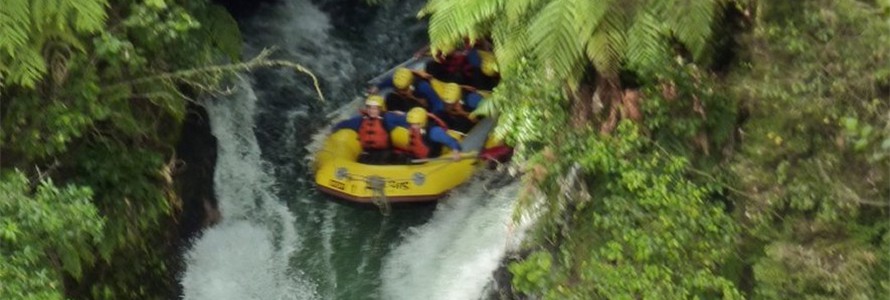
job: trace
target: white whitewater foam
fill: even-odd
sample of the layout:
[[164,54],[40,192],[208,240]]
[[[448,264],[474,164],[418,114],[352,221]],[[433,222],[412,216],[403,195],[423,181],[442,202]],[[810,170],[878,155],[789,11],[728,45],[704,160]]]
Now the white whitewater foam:
[[260,157],[260,151],[253,130],[253,116],[257,99],[249,84],[243,79],[236,94],[226,99],[215,99],[206,103],[212,131],[218,142],[218,160],[214,179],[217,197],[222,217],[221,223],[204,231],[186,255],[187,268],[181,281],[186,299],[317,299],[314,284],[288,272],[288,259],[298,245],[297,234],[293,226],[294,218],[283,204],[274,196],[274,179],[266,172],[268,168]]
[[385,260],[382,272],[383,281],[381,291],[381,299],[420,299],[431,300],[476,299],[482,296],[486,286],[491,280],[493,272],[499,265],[507,249],[515,244],[514,227],[511,217],[519,183],[513,182],[505,187],[494,189],[495,194],[490,194],[484,186],[489,180],[479,180],[454,191],[451,197],[442,201],[430,221],[422,226],[409,230],[404,242],[394,249]]

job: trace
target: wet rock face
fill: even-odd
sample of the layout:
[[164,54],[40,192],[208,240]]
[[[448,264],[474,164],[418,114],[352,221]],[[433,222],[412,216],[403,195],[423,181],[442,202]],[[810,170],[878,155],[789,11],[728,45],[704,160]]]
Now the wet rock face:
[[180,140],[177,146],[176,151],[180,163],[174,179],[182,204],[182,209],[178,218],[180,236],[181,240],[187,240],[195,235],[200,230],[217,222],[220,217],[214,191],[214,173],[217,157],[217,139],[212,135],[207,112],[201,107],[193,104],[189,104],[187,117],[183,124]]
[[[521,294],[514,293],[511,283],[512,279],[512,275],[508,269],[509,264],[517,261],[521,259],[521,253],[511,251],[507,253],[496,270],[492,275],[493,277],[492,286],[488,294],[486,299],[491,300],[505,300],[528,299],[528,298]],[[522,253],[527,256],[528,253]]]
[[491,288],[489,289],[485,299],[490,300],[519,300],[534,299],[533,297],[520,293],[514,291],[512,285],[512,280],[513,276],[508,267],[511,263],[518,262],[525,259],[532,253],[531,249],[520,249],[516,250],[509,250],[502,259],[497,269],[492,274],[493,278]]
[[509,271],[506,267],[506,261],[503,261],[501,266],[496,269],[494,273],[493,287],[489,290],[489,294],[487,296],[489,300],[498,300],[519,299],[513,292],[510,283],[512,277]]

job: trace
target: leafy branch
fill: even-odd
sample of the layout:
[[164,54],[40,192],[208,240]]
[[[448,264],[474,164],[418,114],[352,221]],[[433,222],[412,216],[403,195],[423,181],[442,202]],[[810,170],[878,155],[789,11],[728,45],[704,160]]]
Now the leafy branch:
[[262,50],[258,55],[246,62],[220,65],[215,65],[171,72],[167,72],[117,83],[107,86],[102,90],[113,90],[137,84],[159,81],[180,81],[206,91],[219,92],[218,88],[211,87],[206,84],[198,82],[191,78],[202,76],[211,76],[251,70],[264,67],[284,67],[291,68],[299,72],[306,74],[312,78],[314,87],[321,102],[325,101],[318,79],[309,69],[300,64],[285,60],[269,59],[269,57],[275,50],[266,48]]

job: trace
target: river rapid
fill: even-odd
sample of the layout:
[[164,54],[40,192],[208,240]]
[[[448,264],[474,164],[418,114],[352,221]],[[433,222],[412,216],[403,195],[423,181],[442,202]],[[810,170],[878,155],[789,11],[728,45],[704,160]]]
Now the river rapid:
[[376,207],[349,204],[318,193],[312,185],[311,157],[333,121],[355,112],[355,99],[362,97],[365,81],[401,62],[426,43],[424,22],[413,18],[425,1],[390,1],[381,7],[367,7],[359,1],[322,1],[286,0],[260,6],[255,13],[240,18],[246,59],[266,48],[276,48],[275,58],[290,60],[308,67],[319,78],[326,101],[319,100],[309,77],[287,69],[263,70],[239,76],[232,95],[205,100],[213,134],[218,140],[215,192],[222,216],[221,222],[197,235],[186,255],[186,270],[180,279],[185,299],[484,299],[492,285],[493,274],[508,249],[520,241],[511,218],[519,183],[501,171],[484,171],[436,204],[396,207],[389,216],[383,216]]

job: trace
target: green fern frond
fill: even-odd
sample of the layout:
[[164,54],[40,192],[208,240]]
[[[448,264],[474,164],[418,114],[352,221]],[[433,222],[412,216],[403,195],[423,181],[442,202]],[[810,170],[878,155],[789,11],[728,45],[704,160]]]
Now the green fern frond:
[[664,34],[664,30],[662,25],[651,11],[646,10],[636,16],[632,24],[627,33],[627,49],[625,57],[626,65],[632,69],[641,70],[651,70],[663,64],[669,59],[668,50],[665,42],[663,38]]
[[105,8],[109,6],[106,0],[80,0],[76,1],[67,1],[72,4],[72,8],[75,13],[74,24],[76,31],[84,33],[91,33],[103,28],[106,18]]
[[666,19],[670,22],[668,26],[677,39],[687,47],[693,55],[695,59],[700,59],[707,46],[707,42],[710,38],[712,30],[711,24],[714,22],[717,10],[720,8],[720,1],[714,0],[676,0],[676,7],[670,10],[670,17]]
[[[535,20],[528,26],[530,41],[534,46],[534,51],[538,59],[542,61],[555,78],[561,80],[569,79],[584,69],[579,70],[581,59],[580,45],[575,24],[577,17],[573,0],[563,0],[550,2],[537,16]],[[569,84],[573,84],[575,80],[569,80]]]
[[601,1],[576,1],[576,10],[578,13],[576,21],[578,33],[581,38],[593,36],[594,32],[606,14],[612,6],[614,1],[612,0],[603,0]]
[[488,33],[487,27],[481,25],[490,21],[499,11],[501,0],[457,0],[446,2],[442,1],[432,2],[428,6],[430,10],[438,12],[430,17],[430,27],[429,31],[431,42],[431,50],[435,52],[439,51],[447,53],[452,51],[461,44],[464,37],[474,39],[483,36]]
[[57,41],[73,48],[82,52],[85,51],[85,46],[78,36],[74,33],[69,31],[54,29],[56,28],[50,28],[43,30],[42,35],[37,35],[33,37],[33,43],[37,45],[45,45],[53,41]]
[[616,78],[621,68],[650,69],[672,57],[671,48],[667,47],[667,36],[674,36],[699,58],[708,49],[712,25],[724,0],[450,0],[430,0],[418,16],[430,15],[429,33],[433,50],[449,52],[459,46],[463,38],[473,39],[489,34],[496,44],[495,53],[503,76],[509,77],[513,65],[523,57],[534,57],[536,65],[531,67],[552,72],[553,78],[573,83],[591,66],[602,75]]
[[492,27],[492,40],[498,46],[494,49],[497,59],[501,75],[506,78],[513,74],[513,67],[514,63],[519,61],[527,53],[530,48],[528,34],[524,27],[517,26],[513,26],[508,22],[495,22]]
[[47,67],[43,57],[38,52],[31,49],[20,48],[20,50],[16,56],[16,60],[10,64],[8,72],[4,72],[6,77],[5,79],[7,83],[17,84],[25,87],[32,88],[36,85],[36,82],[47,72]]
[[436,13],[440,11],[442,5],[450,1],[446,0],[429,0],[423,8],[417,13],[417,18],[422,18]]
[[470,17],[470,20],[467,20],[467,29],[464,35],[473,42],[490,34],[489,24],[502,9],[502,4],[503,0],[456,0],[455,6],[461,10],[461,15]]
[[637,7],[634,5],[622,4],[624,5],[611,5],[603,15],[602,19],[593,30],[593,36],[587,39],[587,43],[584,48],[586,56],[595,68],[601,75],[609,77],[617,77],[621,65],[624,61],[627,46],[625,37],[629,22]]
[[503,11],[504,0],[471,0],[467,1],[465,0],[466,5],[462,7],[473,15],[475,22],[473,23],[480,23],[488,21],[494,18],[495,15]]
[[431,44],[431,52],[441,51],[446,53],[454,50],[459,45],[462,38],[462,33],[470,20],[467,15],[461,15],[462,11],[454,5],[456,2],[443,2],[443,4],[437,7],[437,13],[430,18],[429,25],[429,32]]
[[529,12],[533,10],[533,8],[537,8],[541,7],[546,4],[547,0],[510,0],[504,2],[504,10],[506,15],[507,21],[515,24],[523,20],[527,19]]
[[46,72],[47,68],[42,52],[45,44],[51,41],[63,43],[68,47],[83,50],[82,40],[85,34],[90,34],[103,28],[106,17],[105,9],[108,5],[108,0],[82,0],[74,1],[52,0],[6,0],[0,7],[0,62],[0,75],[4,78],[4,82],[33,88]]
[[64,27],[56,23],[58,19],[53,16],[54,10],[50,7],[56,7],[44,0],[39,1],[30,1],[30,7],[28,12],[33,20],[37,20],[37,22],[32,30],[36,30],[37,31],[41,30],[48,24],[54,27]]
[[15,55],[15,50],[19,47],[27,44],[30,30],[29,31],[30,22],[28,4],[27,0],[7,0],[0,7],[0,55],[7,55],[11,57]]
[[587,58],[598,72],[605,76],[613,76],[618,75],[620,55],[612,46],[610,41],[609,34],[604,31],[599,31],[589,38],[585,51]]

